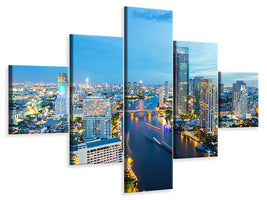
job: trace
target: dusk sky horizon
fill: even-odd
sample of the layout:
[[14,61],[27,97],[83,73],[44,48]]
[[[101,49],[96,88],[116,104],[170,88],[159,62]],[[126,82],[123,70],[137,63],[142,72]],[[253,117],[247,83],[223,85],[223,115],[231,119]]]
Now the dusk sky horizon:
[[225,85],[226,86],[231,86],[239,80],[244,81],[246,84],[246,86],[257,87],[258,87],[258,73],[248,72],[221,72],[221,83]]
[[75,35],[71,35],[72,39],[72,43],[73,75],[73,83],[85,83],[86,78],[89,78],[89,84],[105,84],[106,82],[109,84],[123,84],[123,38],[119,37],[96,36],[88,35],[77,35],[73,34]]
[[164,10],[140,8],[126,7],[125,20],[127,25],[125,28],[125,38],[127,38],[125,49],[127,50],[127,63],[125,67],[127,67],[127,75],[126,80],[132,82],[142,80],[144,84],[157,84],[162,85],[166,81],[172,84],[173,72],[173,58],[172,20],[172,11]]
[[61,73],[67,73],[68,75],[68,67],[56,66],[41,66],[21,65],[10,65],[9,68],[10,76],[11,80],[9,80],[13,83],[23,83],[29,81],[35,83],[58,83],[58,74]]

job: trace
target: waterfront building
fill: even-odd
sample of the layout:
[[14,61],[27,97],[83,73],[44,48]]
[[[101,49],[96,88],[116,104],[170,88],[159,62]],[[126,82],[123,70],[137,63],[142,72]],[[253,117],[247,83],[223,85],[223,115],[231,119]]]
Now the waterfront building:
[[215,86],[213,82],[212,83],[212,78],[202,78],[201,81],[200,101],[200,126],[202,129],[207,131],[207,133],[214,135],[215,131],[215,112],[216,106],[215,108],[216,95]]
[[189,48],[185,47],[178,47],[174,45],[174,94],[175,92],[174,99],[174,113],[175,115],[180,114],[187,114],[188,112],[188,106],[189,86]]
[[198,115],[199,117],[200,113],[200,98],[201,84],[201,80],[205,77],[194,77],[193,82],[193,88],[192,86],[193,93],[192,91],[193,95],[193,102],[194,114]]
[[168,81],[165,81],[165,100],[168,101],[169,95],[169,90]]
[[70,164],[74,165],[85,164],[91,164],[108,163],[121,162],[122,160],[123,155],[122,144],[119,138],[112,138],[110,139],[100,140],[96,140],[82,143],[74,145],[71,145],[70,160]]
[[161,87],[163,86],[159,87],[159,108],[163,108],[163,102],[164,104],[163,97],[163,87]]

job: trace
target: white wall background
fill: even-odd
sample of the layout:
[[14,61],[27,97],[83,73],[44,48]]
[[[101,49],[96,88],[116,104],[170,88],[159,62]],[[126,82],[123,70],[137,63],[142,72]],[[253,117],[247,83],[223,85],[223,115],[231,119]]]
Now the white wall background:
[[[267,161],[267,132],[264,126],[267,121],[266,106],[265,102],[267,97],[266,87],[267,83],[266,74],[267,61],[266,56],[267,36],[266,23],[267,15],[265,1],[227,0],[222,1],[206,0],[166,0],[162,1],[138,0],[91,0],[48,0],[44,1],[30,0],[1,0],[0,5],[0,44],[1,94],[0,173],[0,199],[46,199],[126,199],[145,199],[149,198],[158,199],[230,199],[266,199]],[[126,5],[141,7],[164,9],[170,9],[174,11],[174,40],[213,42],[218,42],[219,70],[224,71],[260,72],[260,127],[251,129],[219,130],[219,157],[214,159],[191,159],[174,161],[174,189],[170,190],[132,194],[123,194],[123,164],[92,166],[68,167],[68,135],[31,135],[7,136],[7,64],[68,66],[68,37],[70,33],[113,36],[123,36],[123,7]]]

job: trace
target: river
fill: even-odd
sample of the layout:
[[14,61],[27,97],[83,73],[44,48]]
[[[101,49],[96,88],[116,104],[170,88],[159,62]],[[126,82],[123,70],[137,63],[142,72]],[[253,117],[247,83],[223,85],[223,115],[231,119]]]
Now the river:
[[[155,137],[161,141],[165,141],[168,145],[172,146],[172,132],[164,128],[164,118],[152,113],[152,117],[148,117],[148,113],[135,113],[135,117],[131,117],[129,113],[126,119],[126,125],[125,130],[127,139],[126,144],[128,144],[125,151],[126,155],[130,156],[133,160],[132,165],[132,169],[136,175],[138,179],[138,187],[139,191],[149,190],[170,189],[172,188],[172,154],[168,151],[155,143],[152,142],[146,138],[145,134],[149,134]],[[150,97],[152,98],[138,100],[127,106],[126,110],[154,110],[158,103],[158,97]]]

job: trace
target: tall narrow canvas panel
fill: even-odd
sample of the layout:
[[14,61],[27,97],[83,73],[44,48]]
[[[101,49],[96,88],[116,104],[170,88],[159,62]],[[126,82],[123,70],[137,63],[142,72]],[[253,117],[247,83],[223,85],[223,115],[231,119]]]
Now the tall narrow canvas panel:
[[217,44],[211,43],[190,42],[176,41],[174,43],[173,57],[174,59],[174,137],[174,158],[193,158],[200,157],[217,156],[218,130],[218,82],[217,59]]
[[125,149],[125,161],[124,176],[125,192],[128,193],[140,191],[146,191],[172,188],[172,118],[172,58],[172,11],[127,7],[125,9]]
[[42,66],[9,65],[9,134],[38,134],[61,133],[68,133],[69,127],[69,88],[68,67]]
[[222,128],[248,127],[258,127],[258,120],[259,104],[258,99],[258,73],[240,72],[219,72],[219,127]]
[[113,163],[121,162],[123,154],[122,143],[122,127],[123,93],[123,39],[118,37],[89,36],[85,35],[70,35],[70,56],[71,84],[71,118],[70,141],[70,165]]

